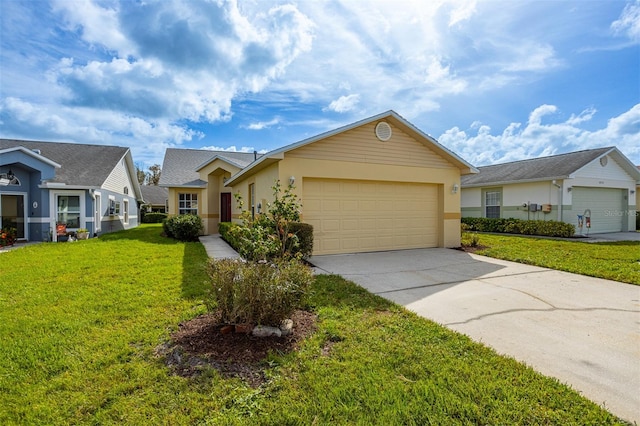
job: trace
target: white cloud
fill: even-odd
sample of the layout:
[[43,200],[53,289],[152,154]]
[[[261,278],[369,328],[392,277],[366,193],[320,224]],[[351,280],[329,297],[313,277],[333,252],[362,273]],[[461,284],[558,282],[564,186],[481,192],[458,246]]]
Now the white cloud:
[[618,20],[614,21],[611,25],[611,28],[615,34],[624,34],[631,40],[635,42],[640,41],[640,0],[637,0],[633,3],[627,4],[621,14]]
[[271,127],[280,123],[280,121],[281,121],[279,117],[276,117],[269,121],[258,122],[252,123],[247,126],[245,126],[246,129],[253,130],[260,130]]
[[531,112],[528,122],[524,127],[519,123],[512,123],[500,134],[492,134],[491,129],[474,121],[471,128],[475,130],[475,134],[469,134],[456,126],[448,130],[438,137],[439,142],[451,149],[476,166],[487,165],[600,147],[615,146],[631,159],[640,159],[640,103],[629,110],[609,120],[605,129],[589,131],[576,126],[590,120],[596,111],[588,108],[577,116],[572,114],[570,118],[563,122],[543,124],[543,117],[556,114],[558,109],[553,105],[542,105]]
[[449,27],[455,26],[457,24],[463,21],[470,19],[472,15],[476,12],[476,6],[477,2],[474,0],[470,1],[463,1],[451,12],[449,20]]
[[[255,151],[256,151],[254,147],[249,147],[243,146],[239,149],[234,145],[228,147],[224,147],[216,146],[210,145],[212,146],[204,146],[198,149],[217,151],[232,152],[251,153]],[[261,153],[265,153],[262,151],[258,152]]]
[[353,110],[360,101],[360,96],[357,94],[350,94],[352,95],[342,96],[335,100],[330,103],[326,109],[334,111],[340,113],[347,112]]
[[44,140],[70,141],[79,143],[104,144],[130,147],[136,160],[151,164],[161,162],[166,148],[179,146],[187,142],[202,138],[202,134],[162,119],[153,121],[113,111],[106,110],[97,115],[93,109],[55,105],[34,104],[15,98],[0,99],[0,122],[3,122],[3,137],[16,137],[29,139]]
[[56,4],[56,10],[66,17],[68,28],[79,31],[83,40],[114,54],[112,60],[97,59],[84,64],[71,59],[62,60],[57,70],[57,82],[67,90],[70,105],[127,112],[142,117],[162,117],[167,119],[211,122],[229,120],[232,100],[239,92],[260,92],[274,79],[282,75],[287,67],[297,56],[311,48],[313,37],[313,23],[292,5],[275,6],[252,17],[242,15],[235,1],[217,3],[201,1],[188,2],[168,1],[152,3],[113,3],[110,9],[91,2],[78,3],[62,1]]

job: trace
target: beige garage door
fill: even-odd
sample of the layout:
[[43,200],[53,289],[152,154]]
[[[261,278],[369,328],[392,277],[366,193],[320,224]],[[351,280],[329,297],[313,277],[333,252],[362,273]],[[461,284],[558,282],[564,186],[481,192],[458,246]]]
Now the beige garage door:
[[348,180],[317,179],[303,178],[303,213],[304,221],[314,226],[314,254],[350,253],[413,248],[436,247],[438,242],[438,193],[436,185],[409,183]]

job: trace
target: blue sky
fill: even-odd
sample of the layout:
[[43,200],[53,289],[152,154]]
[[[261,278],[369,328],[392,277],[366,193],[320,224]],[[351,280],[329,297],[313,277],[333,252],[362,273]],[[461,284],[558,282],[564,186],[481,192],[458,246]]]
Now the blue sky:
[[130,146],[138,165],[161,164],[166,147],[268,151],[392,109],[475,166],[613,145],[617,146],[634,164],[640,164],[640,0],[570,1],[319,1],[144,1],[0,0],[0,137]]

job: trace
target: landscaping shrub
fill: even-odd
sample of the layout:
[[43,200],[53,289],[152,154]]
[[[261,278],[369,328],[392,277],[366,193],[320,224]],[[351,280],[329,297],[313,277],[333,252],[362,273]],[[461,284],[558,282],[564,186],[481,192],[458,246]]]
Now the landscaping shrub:
[[[254,217],[244,209],[241,215],[242,223],[225,229],[226,241],[233,246],[244,259],[251,261],[259,261],[293,257],[299,259],[310,256],[313,250],[313,229],[311,225],[300,223],[300,205],[291,185],[283,191],[278,180],[272,188],[274,192],[274,202],[267,205],[267,212]],[[243,200],[239,194],[234,194],[240,208],[243,209]]]
[[203,232],[204,228],[202,220],[199,216],[187,214],[185,215],[179,215],[170,217],[163,221],[163,230],[167,236],[184,242],[197,241],[199,236]]
[[466,247],[479,247],[479,237],[477,232],[472,232],[470,226],[462,222],[461,227],[461,246]]
[[208,304],[210,308],[215,306],[220,310],[223,322],[229,324],[244,324],[278,326],[286,319],[290,317],[294,310],[300,308],[313,279],[313,274],[309,268],[297,260],[278,259],[270,263],[262,262],[245,262],[235,259],[214,259],[209,262],[208,269],[212,287],[209,296]]
[[290,231],[297,236],[298,244],[297,248],[295,247],[288,247],[288,249],[295,257],[299,254],[302,259],[308,259],[312,255],[314,239],[313,238],[313,226],[307,223],[293,222],[290,225]]
[[169,216],[165,213],[155,212],[148,212],[150,213],[145,213],[142,219],[142,223],[161,223]]
[[470,231],[504,233],[560,237],[570,237],[574,235],[575,231],[574,225],[559,221],[523,220],[512,218],[475,218],[465,217],[461,219],[462,224],[468,226]]

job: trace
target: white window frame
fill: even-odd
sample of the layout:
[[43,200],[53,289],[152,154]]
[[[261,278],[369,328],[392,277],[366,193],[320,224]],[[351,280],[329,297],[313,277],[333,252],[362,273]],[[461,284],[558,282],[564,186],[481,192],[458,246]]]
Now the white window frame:
[[123,220],[124,224],[128,224],[129,222],[129,201],[127,200],[123,200],[123,215],[124,219]]
[[79,196],[80,204],[79,224],[79,228],[67,228],[67,231],[87,227],[86,206],[86,191],[80,190],[58,190],[50,192],[50,204],[49,215],[52,221],[50,226],[53,231],[54,240],[57,241],[57,235],[55,231],[56,229],[58,214],[58,196]]
[[[186,214],[191,214],[198,215],[198,202],[199,204],[198,196],[197,192],[190,193],[182,192],[178,194],[178,205],[177,211],[179,215]],[[195,208],[193,206],[195,202]]]
[[98,192],[95,192],[94,195],[94,232],[101,232],[102,214],[102,194]]
[[[498,189],[492,189],[484,191],[484,217],[489,218],[500,218],[501,216],[502,195],[502,191]],[[487,209],[491,207],[497,207],[497,217],[495,214],[489,215]],[[489,200],[490,196],[493,196],[491,200]],[[494,195],[497,194],[497,197]],[[491,204],[488,202],[491,201]]]

